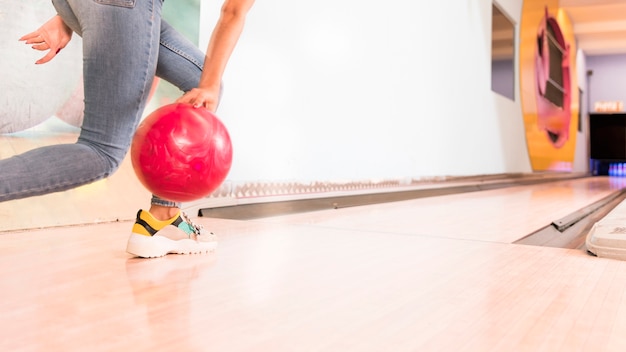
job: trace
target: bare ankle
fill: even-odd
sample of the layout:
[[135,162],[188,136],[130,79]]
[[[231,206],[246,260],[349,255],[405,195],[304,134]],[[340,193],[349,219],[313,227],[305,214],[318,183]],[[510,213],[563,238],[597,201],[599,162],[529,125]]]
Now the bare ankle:
[[157,205],[152,204],[149,210],[150,214],[156,219],[161,221],[168,220],[175,216],[179,213],[180,209],[176,207],[168,207]]

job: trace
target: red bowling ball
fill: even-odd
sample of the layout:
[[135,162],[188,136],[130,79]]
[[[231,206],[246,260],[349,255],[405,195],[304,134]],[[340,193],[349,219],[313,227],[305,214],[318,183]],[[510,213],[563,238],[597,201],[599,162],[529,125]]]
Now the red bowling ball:
[[152,193],[163,199],[180,202],[197,200],[210,194],[221,185],[230,170],[232,159],[232,147],[230,137],[224,125],[215,115],[205,108],[195,108],[187,104],[169,104],[158,109],[146,117],[139,125],[131,144],[131,159],[133,167],[141,183]]

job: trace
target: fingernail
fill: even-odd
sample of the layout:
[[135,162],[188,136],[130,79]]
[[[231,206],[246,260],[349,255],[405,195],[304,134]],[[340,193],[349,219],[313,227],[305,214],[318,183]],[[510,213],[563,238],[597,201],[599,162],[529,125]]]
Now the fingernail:
[[59,48],[58,50],[57,48],[56,54],[58,54],[61,50],[61,48]]

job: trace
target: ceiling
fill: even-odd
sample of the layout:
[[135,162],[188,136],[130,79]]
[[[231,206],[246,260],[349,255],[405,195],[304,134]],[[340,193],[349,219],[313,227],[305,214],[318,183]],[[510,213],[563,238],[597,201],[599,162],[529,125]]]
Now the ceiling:
[[626,54],[626,0],[560,0],[559,5],[569,16],[574,28],[574,33],[578,42],[578,46],[586,55],[591,56],[617,54]]

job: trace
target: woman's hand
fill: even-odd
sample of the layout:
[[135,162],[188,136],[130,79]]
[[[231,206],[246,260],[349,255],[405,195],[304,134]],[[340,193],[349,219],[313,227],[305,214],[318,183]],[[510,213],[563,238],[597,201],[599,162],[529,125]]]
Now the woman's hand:
[[186,93],[175,102],[180,103],[185,103],[193,105],[195,108],[204,107],[213,112],[215,112],[220,98],[220,93],[219,89],[195,88]]
[[47,54],[36,62],[36,64],[43,64],[48,62],[54,58],[70,41],[72,36],[72,31],[63,21],[59,15],[55,16],[35,31],[25,35],[19,39],[29,45],[35,50],[44,51],[48,50]]

